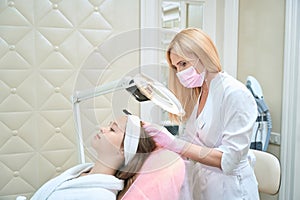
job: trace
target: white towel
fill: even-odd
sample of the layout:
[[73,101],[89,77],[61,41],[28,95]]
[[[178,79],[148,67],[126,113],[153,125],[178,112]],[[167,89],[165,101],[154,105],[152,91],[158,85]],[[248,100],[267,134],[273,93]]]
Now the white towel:
[[55,199],[57,200],[62,199],[87,199],[91,200],[96,199],[100,199],[111,200],[116,198],[118,191],[122,190],[124,185],[123,181],[111,175],[99,174],[95,174],[79,177],[78,176],[83,172],[87,171],[93,167],[93,164],[89,163],[81,164],[69,169],[60,175],[44,184],[34,195],[30,200],[41,200],[46,199],[50,200]]

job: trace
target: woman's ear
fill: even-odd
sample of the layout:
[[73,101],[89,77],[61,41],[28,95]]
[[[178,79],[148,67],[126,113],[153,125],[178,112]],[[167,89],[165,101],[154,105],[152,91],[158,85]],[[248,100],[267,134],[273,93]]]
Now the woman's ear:
[[118,153],[117,157],[121,160],[120,161],[122,160],[122,164],[125,160],[124,149],[125,148],[120,148],[118,152]]
[[119,155],[120,153],[123,157],[124,155],[124,148],[120,148],[119,151]]

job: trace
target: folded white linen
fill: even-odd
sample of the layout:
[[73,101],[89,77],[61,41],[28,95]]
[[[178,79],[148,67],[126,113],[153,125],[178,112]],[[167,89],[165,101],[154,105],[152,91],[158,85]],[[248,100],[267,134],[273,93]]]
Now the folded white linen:
[[123,189],[124,184],[123,180],[121,180],[111,175],[99,174],[92,174],[87,176],[77,177],[82,173],[88,171],[95,165],[91,163],[84,163],[86,164],[81,164],[69,169],[60,175],[44,184],[34,195],[30,200],[41,200],[45,199],[49,200],[70,199],[90,199],[88,200],[101,199],[109,200],[116,199],[117,192]]

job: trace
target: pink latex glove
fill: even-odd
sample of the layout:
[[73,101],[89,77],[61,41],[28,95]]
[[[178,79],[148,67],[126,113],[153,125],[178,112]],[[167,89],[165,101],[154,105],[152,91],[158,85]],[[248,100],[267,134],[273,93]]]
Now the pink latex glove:
[[147,133],[151,136],[158,145],[162,147],[177,153],[181,153],[185,145],[185,141],[181,140],[177,138],[168,131],[165,127],[157,125],[158,124],[152,124],[145,122],[143,123],[143,127]]

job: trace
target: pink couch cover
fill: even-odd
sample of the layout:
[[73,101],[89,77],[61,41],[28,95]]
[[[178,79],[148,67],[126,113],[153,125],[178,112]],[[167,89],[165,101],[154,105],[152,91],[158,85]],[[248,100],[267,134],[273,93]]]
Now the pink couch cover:
[[166,150],[162,149],[158,149],[150,154],[140,171],[140,172],[137,178],[123,197],[122,200],[135,200],[133,199],[142,200],[167,200],[169,199],[174,200],[179,199],[180,193],[181,188],[184,180],[185,174],[185,165],[183,159],[177,154],[173,152]]

